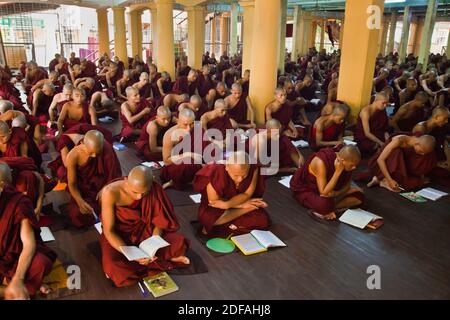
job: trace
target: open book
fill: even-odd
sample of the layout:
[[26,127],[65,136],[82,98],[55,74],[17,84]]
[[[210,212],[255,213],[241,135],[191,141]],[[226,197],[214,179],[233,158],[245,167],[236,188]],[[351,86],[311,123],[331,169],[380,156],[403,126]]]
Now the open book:
[[435,201],[443,197],[448,195],[449,194],[432,188],[426,188],[416,192],[416,194],[425,198],[431,200]]
[[279,183],[283,185],[288,188],[290,188],[290,182],[292,178],[292,175],[290,176],[283,177],[280,181],[279,179]]
[[48,227],[41,227],[40,230],[40,236],[43,242],[46,242],[55,241],[55,239],[51,231]]
[[236,245],[245,255],[249,255],[267,251],[269,247],[284,247],[287,245],[284,243],[270,231],[254,230],[247,234],[231,237],[231,239]]
[[155,162],[151,161],[153,162],[143,162],[141,165],[151,168],[158,169],[163,167],[164,166],[164,162],[162,161]]
[[306,141],[302,140],[298,140],[296,141],[292,141],[292,144],[297,148],[304,148],[309,147],[309,143]]
[[383,223],[383,218],[370,212],[360,209],[350,209],[345,211],[343,215],[339,218],[340,221],[361,229],[368,227],[372,229],[376,229],[380,227]]
[[129,261],[133,261],[148,258],[153,258],[159,249],[171,245],[159,236],[152,236],[139,244],[139,247],[133,246],[121,246],[120,249],[125,256],[126,256]]
[[188,196],[195,202],[193,203],[201,203],[201,196],[203,195],[199,194],[196,194]]
[[166,272],[162,272],[162,273],[144,278],[143,281],[145,285],[155,298],[172,293],[179,290],[179,288],[170,276]]

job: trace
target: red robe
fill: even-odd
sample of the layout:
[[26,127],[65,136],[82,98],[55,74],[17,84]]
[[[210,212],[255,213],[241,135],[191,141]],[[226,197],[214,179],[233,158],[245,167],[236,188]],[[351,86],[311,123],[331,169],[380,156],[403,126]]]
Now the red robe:
[[19,97],[15,92],[14,87],[9,83],[0,81],[0,96],[5,100],[9,100],[12,104],[13,102],[14,108],[15,110],[23,112],[24,114],[28,114],[29,113],[23,106],[23,104]]
[[[293,108],[288,103],[284,103],[278,110],[278,111],[272,113],[272,115],[271,115],[273,119],[277,119],[281,124],[282,125],[281,132],[283,132],[287,130],[290,122],[292,120],[293,116]],[[267,122],[267,118],[265,118],[266,123]]]
[[235,106],[231,108],[231,105],[228,111],[229,116],[239,124],[248,124],[249,122],[247,119],[247,114],[248,110],[247,101],[246,102],[247,97],[243,95],[241,97]]
[[10,187],[6,187],[0,195],[0,283],[2,283],[4,278],[9,280],[13,277],[17,267],[19,257],[23,249],[20,233],[21,223],[24,219],[28,219],[33,227],[36,244],[36,251],[25,277],[25,285],[30,295],[34,295],[39,289],[42,284],[43,279],[51,270],[53,264],[56,259],[56,254],[43,243],[40,237],[40,233],[37,221],[33,215],[34,211],[32,203],[27,197]]
[[180,95],[181,94],[187,94],[190,96],[194,95],[198,85],[197,81],[194,82],[189,84],[187,77],[188,76],[182,76],[178,77],[174,85],[173,84],[172,92]]
[[[388,132],[389,126],[389,122],[388,117],[385,110],[379,110],[374,113],[369,119],[370,132],[383,142],[385,139],[385,133]],[[357,142],[359,150],[364,154],[372,155],[376,151],[375,147],[376,143],[366,137],[360,116],[359,115],[357,122],[355,133],[355,141]]]
[[[205,165],[205,167],[196,173],[194,184],[194,190],[202,194],[198,215],[199,222],[203,226],[210,237],[226,237],[232,233],[236,235],[246,233],[256,229],[261,230],[269,228],[269,217],[265,209],[261,208],[250,212],[232,221],[222,225],[214,226],[215,222],[222,216],[225,210],[216,208],[209,206],[209,203],[206,189],[210,182],[221,200],[227,201],[239,194],[243,193],[247,190],[251,183],[255,170],[259,170],[257,165],[251,165],[250,170],[247,176],[237,188],[225,169],[225,165],[219,164]],[[265,190],[265,184],[264,177],[258,173],[258,177],[256,189],[252,196],[254,198],[261,198]],[[232,224],[239,228],[233,231],[228,227]]]
[[408,118],[400,120],[397,124],[401,132],[411,132],[416,124],[425,120],[426,120],[426,116],[425,109],[423,108],[416,108],[414,111]]
[[142,129],[143,127],[150,118],[156,115],[156,110],[148,100],[142,98],[136,110],[132,115],[133,116],[139,113],[147,107],[152,109],[151,113],[144,116],[136,122],[132,124],[130,124],[125,116],[120,112],[120,116],[122,123],[122,129],[120,135],[123,139],[128,139],[132,137],[134,129]]
[[[304,165],[296,171],[291,180],[290,185],[293,197],[302,205],[307,208],[311,209],[315,212],[321,215],[326,215],[336,210],[335,205],[335,198],[331,197],[321,197],[317,184],[317,178],[309,172],[310,165],[314,158],[317,157],[325,163],[327,180],[330,181],[335,171],[334,163],[336,158],[336,154],[334,150],[330,148],[325,148],[310,156],[310,157]],[[333,191],[339,191],[351,182],[352,177],[352,173],[344,170],[341,174]],[[355,192],[345,196],[356,198],[362,201],[364,200],[364,195],[360,192]]]
[[[322,141],[337,141],[340,136],[344,133],[345,129],[345,123],[338,125],[337,124],[333,124],[327,128],[324,129],[322,135]],[[318,150],[320,149],[317,145],[316,131],[316,127],[314,126],[313,126],[309,136],[309,143],[310,147],[314,150]]]
[[28,145],[28,153],[29,157],[33,159],[36,166],[40,168],[42,161],[42,156],[34,140],[30,138],[24,129],[16,127],[11,129],[12,131],[11,136],[9,141],[5,152],[3,154],[0,150],[0,159],[3,157],[21,157],[20,148],[21,143],[25,141]]
[[204,98],[206,97],[210,90],[215,88],[215,83],[213,79],[209,75],[206,77],[201,73],[200,73],[197,80],[198,82],[198,92],[201,97]]
[[[297,149],[293,144],[289,137],[282,135],[279,140],[279,164],[280,168],[296,167],[297,166],[293,161],[291,157],[292,153],[298,153]],[[267,156],[271,158],[272,152],[271,147],[271,143],[269,140],[266,145],[267,151],[259,151],[262,152],[267,152]]]
[[79,120],[71,119],[70,119],[67,114],[66,116],[63,123],[64,130],[65,132],[73,127],[74,127],[81,124],[91,124],[91,118],[89,112],[89,103],[85,101],[82,107],[83,111],[83,115],[82,116]]
[[[54,96],[55,95],[49,96],[48,96],[42,92],[39,96],[38,101],[38,107],[36,111],[36,117],[39,119],[40,123],[45,124],[46,126],[48,119],[49,121],[49,108],[53,100]],[[34,109],[33,102],[33,94],[30,93],[28,97],[28,102],[32,109],[33,107]]]
[[82,72],[84,77],[88,77],[95,78],[97,73],[97,69],[96,65],[92,62],[88,60],[86,63],[84,68]]
[[227,114],[222,117],[217,117],[211,120],[207,123],[207,129],[216,129],[220,131],[222,135],[223,139],[225,139],[226,138],[227,130],[233,130],[234,133],[234,131],[232,125],[230,121],[230,116]]
[[[114,150],[111,144],[104,140],[104,145],[103,152],[95,158],[90,158],[86,164],[77,168],[77,186],[83,198],[94,210],[97,215],[100,213],[99,205],[96,199],[98,192],[109,182],[121,176],[122,175],[120,163]],[[95,219],[93,215],[89,214],[81,214],[78,205],[72,196],[69,207],[69,215],[73,225],[79,228],[92,225],[95,223]]]
[[[421,177],[429,174],[436,166],[437,162],[435,153],[433,152],[426,155],[419,155],[415,153],[414,148],[396,148],[392,152],[386,160],[386,164],[388,171],[391,176],[400,186],[406,190],[411,190],[422,187],[423,183]],[[372,176],[376,176],[380,181],[384,179],[384,177],[378,165],[377,160],[384,149],[392,140],[388,140],[382,149],[377,152],[370,160],[368,164]]]
[[[162,152],[151,152],[149,146],[149,135],[147,132],[147,127],[151,121],[156,120],[153,116],[143,127],[141,133],[137,142],[135,143],[138,149],[138,154],[143,155],[146,161],[162,161]],[[157,136],[157,146],[162,147],[164,134],[171,128],[171,124],[170,126],[160,128]]]
[[146,266],[141,265],[134,261],[130,261],[120,252],[114,249],[109,243],[103,233],[100,239],[102,254],[102,261],[103,269],[117,287],[132,285],[147,276],[156,274],[166,270],[171,270],[180,265],[170,261],[171,258],[184,255],[189,245],[188,241],[180,234],[175,232],[180,228],[174,212],[173,206],[170,200],[159,184],[154,181],[151,191],[141,200],[135,202],[129,206],[125,207],[115,206],[115,231],[128,246],[132,245],[137,246],[143,241],[152,236],[153,229],[156,227],[164,231],[162,238],[171,244],[170,246],[159,249],[156,255],[158,259]]

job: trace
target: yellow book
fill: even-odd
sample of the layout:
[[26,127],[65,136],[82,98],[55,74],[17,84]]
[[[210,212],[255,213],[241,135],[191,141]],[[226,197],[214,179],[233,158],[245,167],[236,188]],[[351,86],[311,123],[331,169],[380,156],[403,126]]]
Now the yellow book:
[[254,230],[252,232],[247,234],[231,237],[231,239],[240,250],[246,255],[250,255],[259,253],[267,251],[269,247],[280,247],[287,246],[283,242],[270,231]]

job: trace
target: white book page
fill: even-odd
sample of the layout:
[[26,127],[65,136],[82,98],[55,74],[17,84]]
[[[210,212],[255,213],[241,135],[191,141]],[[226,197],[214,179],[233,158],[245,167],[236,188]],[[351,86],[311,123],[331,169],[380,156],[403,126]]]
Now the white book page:
[[344,145],[348,146],[349,145],[355,145],[353,146],[357,145],[357,142],[355,142],[350,140],[344,139]]
[[101,233],[102,235],[102,224],[103,223],[99,222],[94,225],[94,226],[100,235]]
[[299,148],[304,148],[309,146],[309,143],[307,141],[301,140],[297,140],[299,141],[292,141],[293,144],[296,148],[301,147]]
[[382,219],[382,217],[376,215],[361,209],[350,209],[344,212],[344,213],[339,219],[341,222],[346,223],[359,228],[364,229],[369,223],[378,219]]
[[201,203],[201,194],[193,194],[195,195],[190,195],[190,197],[194,202],[195,203]]
[[149,238],[140,243],[139,248],[150,256],[150,258],[153,258],[159,249],[170,245],[169,243],[159,236],[153,236]]
[[442,197],[448,195],[447,193],[431,188],[426,188],[421,190],[416,193],[417,194],[423,197],[434,201],[437,200]]
[[284,247],[287,245],[283,242],[276,236],[270,231],[257,230],[253,230],[251,233],[257,240],[258,242],[266,248],[273,247]]
[[43,242],[46,242],[55,241],[55,239],[51,231],[48,227],[41,227],[40,230],[40,235]]
[[233,241],[237,243],[239,248],[243,251],[247,253],[250,253],[258,251],[265,249],[256,239],[252,234],[248,233],[248,234],[241,235],[233,237],[232,238]]
[[129,261],[133,261],[142,259],[147,258],[151,258],[148,254],[139,248],[135,246],[121,246],[120,249],[125,256],[126,256]]
[[290,176],[285,177],[280,180],[279,179],[279,183],[283,185],[288,188],[290,188],[290,182],[292,178],[292,175]]

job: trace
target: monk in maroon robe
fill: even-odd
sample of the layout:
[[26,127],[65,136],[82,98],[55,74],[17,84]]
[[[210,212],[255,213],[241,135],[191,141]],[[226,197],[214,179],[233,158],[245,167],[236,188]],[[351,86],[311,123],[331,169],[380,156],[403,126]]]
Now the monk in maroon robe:
[[393,192],[399,192],[403,190],[411,190],[422,187],[427,181],[427,176],[437,164],[436,155],[434,152],[435,140],[432,136],[426,135],[419,137],[414,136],[398,135],[387,141],[384,147],[375,154],[369,162],[369,168],[373,178],[368,187],[379,185]]
[[127,101],[122,104],[120,117],[122,122],[121,138],[124,140],[129,139],[134,136],[139,136],[144,125],[148,120],[150,118],[156,114],[156,111],[153,107],[150,102],[145,99],[140,99],[139,91],[133,87],[129,87],[126,89]]
[[389,128],[389,120],[386,112],[386,108],[389,102],[387,96],[382,93],[377,94],[373,103],[363,108],[359,114],[355,131],[355,141],[357,142],[359,150],[366,155],[371,155],[384,145],[385,140],[387,140],[389,136],[388,132]]
[[202,68],[202,72],[198,74],[198,93],[203,99],[207,99],[207,95],[212,94],[211,90],[213,92],[216,85],[211,75],[211,70],[210,66],[206,65],[205,64]]
[[133,87],[139,90],[139,94],[141,98],[143,98],[148,99],[152,97],[152,88],[149,82],[149,76],[146,72],[142,72],[139,77],[139,81],[133,84]]
[[428,102],[429,96],[423,91],[416,94],[415,99],[401,106],[399,109],[391,119],[390,124],[396,131],[403,132],[411,132],[415,125],[422,121],[426,120],[426,114],[425,107]]
[[65,103],[58,118],[58,129],[60,133],[68,130],[71,128],[80,124],[88,124],[97,125],[97,119],[95,110],[90,106],[88,101],[86,101],[86,95],[83,89],[74,88],[72,95],[72,101]]
[[[195,114],[191,109],[186,108],[180,111],[177,124],[169,129],[165,134],[163,138],[163,149],[162,151],[164,166],[161,170],[160,176],[164,189],[172,187],[178,190],[182,190],[188,187],[193,181],[196,172],[202,168],[203,160],[202,155],[197,152],[203,152],[203,148],[207,146],[203,141],[203,133],[199,128],[195,128],[201,133],[197,139],[194,133],[194,127]],[[178,146],[181,142],[184,147],[177,153]],[[196,148],[196,144],[199,144],[200,148]]]
[[216,139],[222,141],[226,141],[227,135],[227,130],[232,130],[237,128],[237,124],[234,120],[229,117],[228,112],[227,106],[224,100],[217,100],[214,106],[214,110],[205,113],[201,118],[201,122],[203,130],[214,129],[219,130],[222,136],[220,140],[217,136]]
[[315,122],[311,130],[309,138],[309,144],[312,149],[317,150],[321,148],[337,147],[343,144],[343,137],[345,130],[345,121],[349,113],[349,109],[345,104],[340,104],[335,106],[331,114],[319,117]]
[[234,83],[231,88],[231,94],[225,98],[228,108],[228,113],[230,118],[234,120],[239,128],[247,129],[252,128],[256,128],[254,117],[254,113],[252,105],[250,100],[248,96],[244,95],[242,87],[239,83]]
[[253,230],[261,230],[268,229],[269,225],[269,217],[265,209],[268,205],[262,198],[264,193],[265,187],[264,177],[260,174],[260,170],[257,165],[250,165],[249,159],[244,152],[233,152],[227,160],[225,165],[221,164],[215,164],[207,165],[197,173],[194,182],[194,190],[202,194],[200,207],[198,213],[198,218],[202,228],[200,231],[202,235],[209,237],[228,237],[231,233],[236,235],[250,232]]
[[195,114],[195,121],[199,121],[203,115],[207,112],[208,112],[208,109],[206,104],[199,95],[192,95],[188,102],[183,102],[178,105],[177,110],[178,111],[173,114],[177,119],[178,115],[179,111],[180,111],[185,108],[190,108]]
[[49,288],[42,285],[43,279],[51,270],[53,264],[56,259],[56,254],[44,245],[40,237],[40,232],[37,221],[33,214],[33,206],[29,198],[17,191],[11,186],[12,180],[10,168],[4,163],[0,163],[0,283],[7,284],[4,294],[1,298],[9,299],[13,300],[18,299],[27,299],[31,296],[33,296],[39,291],[45,294],[50,292]]
[[152,118],[144,125],[139,138],[136,144],[138,148],[139,154],[144,156],[145,160],[150,161],[162,161],[163,138],[165,134],[170,128],[173,124],[172,119],[172,115],[169,109],[163,106],[158,108],[155,118]]
[[14,109],[25,113],[29,113],[28,112],[24,107],[19,95],[16,92],[14,86],[10,83],[1,79],[0,80],[0,100],[7,100],[11,102],[14,106]]
[[53,99],[56,94],[54,86],[51,84],[45,84],[41,90],[37,90],[33,93],[33,97],[31,107],[32,115],[38,118],[41,124],[46,124],[49,119],[49,109],[52,103]]
[[293,176],[290,183],[291,190],[294,198],[303,206],[311,210],[312,216],[324,220],[335,220],[337,210],[342,210],[351,207],[359,206],[364,200],[364,196],[361,190],[351,187],[352,172],[356,169],[361,159],[361,156],[358,149],[353,146],[345,146],[337,153],[331,148],[325,148],[312,155],[306,162]]
[[291,105],[287,103],[287,96],[286,91],[282,88],[277,88],[275,94],[275,100],[269,103],[265,108],[265,120],[266,122],[271,119],[277,119],[281,123],[282,127],[282,134],[287,136],[291,138],[298,138],[298,132],[293,122],[293,110]]
[[68,102],[72,100],[73,87],[72,84],[66,84],[63,88],[62,92],[55,94],[53,98],[52,102],[48,110],[49,114],[49,120],[52,122],[56,121],[58,118],[64,105]]
[[121,169],[120,164],[112,146],[104,139],[103,135],[98,131],[93,130],[86,133],[82,141],[68,153],[66,160],[67,170],[68,189],[71,195],[71,201],[69,205],[69,216],[74,226],[79,228],[93,225],[96,221],[95,216],[99,214],[99,207],[96,200],[98,192],[102,189],[105,184],[121,176]]
[[28,68],[27,68],[25,77],[24,86],[27,95],[28,95],[32,87],[39,81],[48,77],[48,75],[46,71],[42,68],[37,65],[34,61],[32,61],[28,63]]
[[197,80],[198,74],[197,76],[197,71],[193,70],[190,70],[188,75],[186,76],[182,76],[178,77],[174,85],[173,84],[172,92],[180,95],[183,94],[187,94],[190,96],[189,97],[195,94],[198,90],[198,84]]

